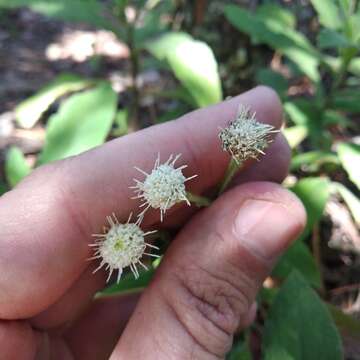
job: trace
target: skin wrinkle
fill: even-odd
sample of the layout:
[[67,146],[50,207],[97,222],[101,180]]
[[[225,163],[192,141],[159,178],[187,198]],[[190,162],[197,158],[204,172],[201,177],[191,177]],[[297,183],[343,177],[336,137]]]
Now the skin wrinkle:
[[[252,302],[249,296],[242,291],[242,286],[237,285],[240,283],[242,285],[250,282],[245,280],[246,276],[240,275],[241,280],[240,281],[238,275],[235,282],[229,279],[231,278],[226,278],[225,273],[223,277],[219,274],[216,274],[204,268],[199,265],[196,266],[203,271],[210,277],[215,279],[215,282],[226,284],[229,289],[234,290],[228,292],[227,296],[223,296],[226,299],[231,296],[231,297],[236,299],[235,307],[233,303],[231,307],[233,313],[230,314],[230,318],[233,318],[234,313],[236,318],[241,316],[242,312],[246,312]],[[233,329],[238,327],[229,326],[229,329],[225,330],[226,332],[230,333],[234,331]],[[241,272],[240,272],[238,268],[235,270],[237,275]],[[216,306],[206,301],[208,303],[216,308]],[[221,286],[216,289],[221,291]],[[249,285],[245,287],[249,290]],[[226,274],[230,274],[229,270]],[[221,311],[218,307],[217,311]],[[230,294],[235,293],[235,296]]]
[[[214,353],[209,349],[204,346],[197,338],[193,333],[186,322],[182,319],[182,317],[174,303],[170,302],[168,296],[162,292],[161,291],[163,301],[170,313],[174,317],[176,322],[180,324],[185,333],[190,337],[195,347],[197,346],[201,351],[212,356],[214,356],[214,360],[220,360],[223,358],[222,357],[215,353]],[[198,355],[197,353],[195,358],[194,356],[194,359],[199,359]],[[193,349],[191,352],[195,354],[196,349]]]
[[[195,292],[193,288],[198,288],[196,291],[201,292],[197,286],[198,285],[207,287],[206,283],[198,281],[194,282],[195,286],[191,286],[185,282],[179,277],[180,282],[183,289],[187,293],[189,298],[195,298],[195,307],[201,314],[205,318],[210,322],[222,333],[226,336],[232,336],[232,333],[214,321],[207,313],[206,308],[210,308],[210,311],[218,312],[223,315],[220,311],[219,307],[211,303],[206,299],[209,297],[204,294],[200,295]],[[218,293],[219,295],[220,290],[214,290],[213,294],[214,298],[218,298]],[[224,300],[227,297],[223,296]]]
[[[172,272],[173,276],[176,280],[171,282],[180,284],[180,289],[185,290],[188,300],[185,301],[184,308],[186,309],[190,308],[195,309],[200,313],[201,318],[204,318],[207,322],[213,326],[228,339],[232,339],[232,334],[238,327],[241,310],[242,307],[246,311],[246,305],[227,305],[230,312],[228,315],[225,310],[219,310],[221,309],[209,300],[213,298],[219,299],[216,294],[220,291],[222,300],[225,300],[225,303],[228,304],[228,298],[236,299],[233,303],[239,303],[239,298],[244,298],[243,294],[239,294],[236,286],[228,283],[224,279],[220,279],[221,284],[225,282],[231,291],[227,292],[223,288],[223,286],[204,286],[204,281],[200,279],[206,279],[210,276],[215,279],[215,283],[220,280],[211,274],[206,270],[201,269],[205,275],[198,275],[198,265],[197,268],[189,274],[189,271],[184,272],[182,267],[182,272],[176,271]],[[229,325],[221,324],[221,320],[217,321],[216,318],[219,314],[225,323],[229,322]],[[209,290],[209,295],[199,294],[200,289]],[[190,285],[194,283],[191,279],[193,278],[192,274],[195,274],[195,277],[199,279],[194,286]],[[215,316],[211,316],[211,311],[214,311]],[[194,305],[190,299],[194,299]],[[233,320],[234,320],[234,324],[230,324]],[[190,302],[190,306],[186,305]],[[206,310],[207,307],[208,313]]]

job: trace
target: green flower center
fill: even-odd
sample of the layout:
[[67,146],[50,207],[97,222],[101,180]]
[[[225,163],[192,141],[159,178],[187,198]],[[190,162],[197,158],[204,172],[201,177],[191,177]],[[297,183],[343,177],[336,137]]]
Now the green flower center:
[[115,241],[114,245],[114,249],[117,251],[121,251],[124,250],[125,246],[124,241],[120,238],[119,238]]

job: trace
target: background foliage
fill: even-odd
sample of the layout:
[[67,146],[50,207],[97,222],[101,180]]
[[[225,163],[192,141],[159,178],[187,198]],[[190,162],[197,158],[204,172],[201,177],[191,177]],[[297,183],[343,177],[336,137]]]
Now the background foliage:
[[[308,216],[306,229],[280,261],[258,297],[259,311],[256,323],[245,333],[236,337],[228,359],[248,359],[261,357],[265,359],[359,359],[360,347],[360,298],[359,294],[360,156],[359,122],[360,114],[360,6],[357,0],[265,1],[211,1],[201,0],[190,2],[171,0],[106,1],[88,0],[0,0],[0,20],[12,37],[16,31],[5,19],[28,9],[65,26],[72,23],[85,24],[90,30],[101,29],[109,31],[129,49],[125,64],[116,64],[130,79],[120,91],[110,78],[101,72],[102,60],[98,55],[86,60],[96,77],[58,71],[56,77],[9,108],[16,121],[16,128],[31,131],[45,129],[44,143],[36,151],[29,151],[10,142],[6,143],[2,193],[12,188],[36,166],[80,153],[111,139],[151,124],[171,120],[192,109],[209,105],[259,84],[271,86],[277,91],[283,102],[287,123],[284,132],[292,149],[291,172],[284,184],[297,194],[304,203]],[[135,280],[128,276],[119,285],[109,288],[105,292],[127,292],[143,288],[150,280],[154,269]],[[158,75],[155,86],[146,86],[141,80],[150,70]],[[154,117],[145,116],[152,111],[156,111]]]

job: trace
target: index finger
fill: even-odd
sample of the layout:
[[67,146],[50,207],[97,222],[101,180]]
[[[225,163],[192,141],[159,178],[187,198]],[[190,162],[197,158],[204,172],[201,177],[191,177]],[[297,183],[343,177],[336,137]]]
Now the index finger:
[[145,170],[151,169],[159,151],[165,159],[171,154],[182,153],[181,161],[189,166],[184,172],[188,175],[199,174],[198,178],[191,183],[191,191],[200,192],[218,183],[223,175],[229,159],[228,155],[221,150],[217,135],[219,126],[224,126],[234,118],[240,103],[250,106],[252,110],[256,111],[258,120],[272,125],[279,129],[281,125],[282,113],[279,100],[273,91],[264,87],[259,87],[253,90],[219,104],[193,112],[175,121],[151,127],[127,136],[111,141],[100,147],[75,157],[40,168],[14,190],[4,195],[0,200],[0,317],[6,319],[18,318],[31,316],[44,309],[62,295],[82,273],[88,264],[84,261],[89,255],[88,243],[92,233],[99,232],[104,222],[105,217],[115,211],[120,221],[125,220],[131,211],[136,211],[139,204],[130,198],[133,194],[129,188],[137,174],[133,167],[137,166]]

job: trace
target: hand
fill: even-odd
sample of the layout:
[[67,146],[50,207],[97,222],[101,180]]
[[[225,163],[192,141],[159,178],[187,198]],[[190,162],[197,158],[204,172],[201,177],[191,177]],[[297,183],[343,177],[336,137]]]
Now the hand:
[[[166,226],[186,224],[168,250],[152,282],[138,301],[138,295],[93,299],[94,294],[104,286],[106,277],[105,270],[92,275],[97,263],[84,261],[92,254],[88,244],[92,240],[91,234],[100,232],[106,216],[115,211],[120,221],[125,220],[131,211],[137,212],[138,202],[130,200],[132,180],[137,174],[133,166],[150,170],[159,150],[163,158],[182,152],[181,162],[189,165],[184,174],[199,174],[189,185],[193,193],[201,193],[220,182],[229,160],[228,155],[221,151],[217,135],[219,126],[225,126],[235,116],[239,103],[249,104],[259,119],[280,128],[282,115],[280,103],[273,91],[262,86],[223,103],[191,113],[176,121],[152,127],[112,141],[98,148],[75,157],[39,168],[0,201],[0,359],[97,359],[159,359],[220,359],[229,350],[234,332],[248,324],[254,316],[254,302],[257,291],[277,259],[302,230],[305,222],[304,208],[293,195],[276,184],[285,178],[289,161],[289,148],[280,133],[263,159],[247,167],[237,176],[234,187],[219,198],[211,207],[194,214],[193,208],[178,206],[167,214]],[[148,212],[145,227],[156,227],[160,215],[156,212]]]

